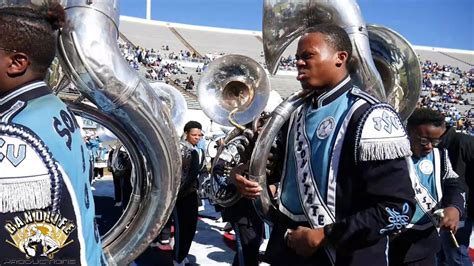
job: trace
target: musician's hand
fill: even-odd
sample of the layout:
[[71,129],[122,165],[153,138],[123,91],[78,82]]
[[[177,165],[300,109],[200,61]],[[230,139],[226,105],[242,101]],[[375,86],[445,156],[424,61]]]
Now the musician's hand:
[[442,228],[450,230],[454,233],[456,233],[458,226],[460,218],[460,214],[458,209],[454,207],[446,207],[448,208],[444,208],[444,216],[445,217],[441,218],[440,225]]
[[248,163],[244,164],[241,164],[231,169],[230,175],[238,190],[242,195],[243,196],[249,199],[254,199],[260,196],[260,191],[261,193],[262,189],[257,182],[253,181],[247,179],[244,175],[248,170]]
[[304,257],[308,257],[312,255],[318,249],[323,245],[325,239],[324,230],[323,228],[311,229],[311,228],[299,226],[294,230],[288,229],[286,238],[286,242],[287,246],[294,250],[297,254]]
[[272,184],[268,186],[270,187],[269,188],[271,195],[269,195],[273,198],[275,198],[277,195],[278,191],[278,187],[276,185]]
[[234,179],[238,190],[243,196],[249,199],[255,199],[260,196],[260,191],[261,193],[262,189],[257,182],[249,180],[243,176],[239,174],[236,174]]

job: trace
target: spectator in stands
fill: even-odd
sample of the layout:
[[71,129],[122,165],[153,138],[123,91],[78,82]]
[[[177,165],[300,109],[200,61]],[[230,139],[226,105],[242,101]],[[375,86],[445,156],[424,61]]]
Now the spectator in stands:
[[193,77],[194,76],[190,75],[186,83],[186,85],[185,89],[189,91],[193,90],[194,86],[194,82]]

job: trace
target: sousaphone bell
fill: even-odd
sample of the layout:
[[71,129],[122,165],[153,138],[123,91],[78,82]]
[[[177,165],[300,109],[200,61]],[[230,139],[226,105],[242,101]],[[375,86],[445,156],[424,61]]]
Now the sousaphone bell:
[[210,197],[213,202],[225,207],[231,206],[241,198],[229,176],[232,169],[247,162],[250,158],[250,152],[247,147],[256,129],[254,124],[251,129],[244,126],[259,117],[266,105],[270,94],[270,84],[269,79],[263,67],[251,58],[241,55],[225,55],[211,62],[201,78],[197,87],[198,98],[202,109],[209,118],[219,124],[227,126],[235,126],[236,128],[228,134],[224,141],[224,145],[220,147],[213,163],[209,185]]

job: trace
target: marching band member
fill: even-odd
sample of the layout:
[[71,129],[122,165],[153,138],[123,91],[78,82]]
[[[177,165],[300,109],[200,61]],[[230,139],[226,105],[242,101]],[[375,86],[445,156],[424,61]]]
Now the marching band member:
[[[457,174],[453,170],[446,150],[436,148],[441,141],[441,138],[445,131],[445,119],[439,112],[424,108],[415,110],[408,120],[407,128],[413,154],[412,158],[413,164],[411,176],[417,202],[415,213],[410,223],[408,230],[394,237],[390,244],[389,254],[390,258],[390,265],[414,265],[427,266],[436,265],[436,254],[440,248],[440,240],[437,229],[438,225],[443,230],[447,230],[453,237],[457,229],[460,217],[464,210],[464,199],[462,195],[463,191],[459,183]],[[444,214],[443,218],[438,222],[434,214],[436,210],[442,208]]]
[[464,215],[461,219],[458,229],[455,234],[459,247],[453,244],[451,233],[446,230],[440,232],[442,250],[438,255],[438,265],[455,265],[472,266],[472,262],[468,252],[472,231],[472,227],[474,219],[474,165],[474,136],[457,132],[454,127],[448,127],[443,134],[439,147],[446,149],[454,171],[459,175],[459,182],[466,194],[465,201],[466,203]]
[[74,115],[43,81],[56,53],[56,38],[55,31],[63,25],[65,18],[65,11],[57,1],[45,1],[41,7],[5,7],[0,9],[0,198],[0,265],[44,264],[102,265],[106,263],[101,247],[100,237],[94,220],[95,208],[89,181],[91,167],[87,148],[81,136],[80,129]]
[[162,231],[152,246],[166,245],[170,244],[171,226],[174,222],[175,228],[174,243],[173,252],[175,265],[184,265],[196,232],[198,217],[198,210],[199,200],[197,192],[197,185],[199,172],[204,168],[204,151],[200,149],[197,145],[202,136],[202,125],[196,121],[189,121],[184,127],[184,139],[180,142],[182,161],[182,173],[181,186],[173,213]]
[[[414,211],[414,195],[408,172],[407,159],[411,154],[409,142],[398,115],[391,106],[381,103],[352,84],[348,71],[348,65],[351,59],[352,49],[351,42],[345,30],[333,24],[322,24],[308,30],[299,40],[296,57],[299,80],[304,90],[314,90],[316,95],[294,112],[288,126],[283,174],[279,189],[279,212],[275,220],[266,255],[272,265],[387,265],[388,261],[387,254],[388,236],[408,225]],[[256,183],[238,174],[234,176],[240,192],[248,198],[257,198],[262,188]]]

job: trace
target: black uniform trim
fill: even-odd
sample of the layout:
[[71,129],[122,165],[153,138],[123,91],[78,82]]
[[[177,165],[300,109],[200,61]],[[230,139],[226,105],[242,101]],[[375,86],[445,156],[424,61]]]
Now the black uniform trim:
[[7,111],[15,102],[20,101],[27,102],[30,100],[35,99],[48,94],[52,93],[51,88],[47,87],[45,83],[41,81],[33,81],[20,86],[10,91],[4,95],[0,95],[0,113]]

